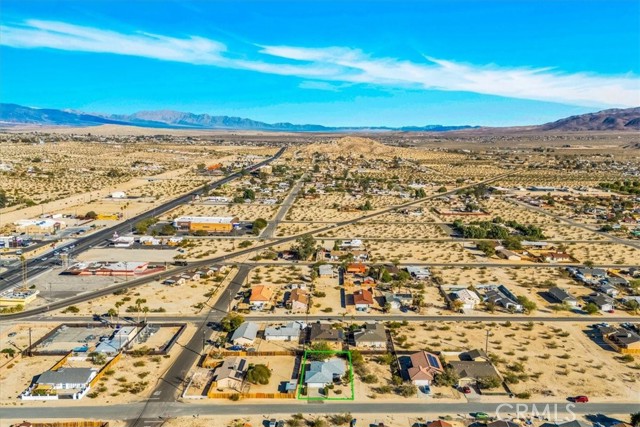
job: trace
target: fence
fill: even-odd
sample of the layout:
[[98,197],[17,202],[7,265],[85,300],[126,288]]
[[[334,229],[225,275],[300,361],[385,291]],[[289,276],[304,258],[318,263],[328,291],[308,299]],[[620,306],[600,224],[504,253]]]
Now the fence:
[[118,362],[122,355],[122,352],[120,352],[115,356],[101,369],[90,383],[90,387],[93,387],[101,378],[105,373],[108,370],[114,365]]
[[293,350],[289,351],[285,350],[279,351],[257,351],[253,352],[235,351],[217,351],[213,350],[207,355],[202,363],[202,367],[207,368],[211,368],[216,367],[219,363],[219,359],[230,356],[246,357],[249,356],[296,356],[303,353],[300,351]]
[[226,392],[222,392],[212,391],[212,389],[215,390],[213,384],[207,394],[207,398],[224,398],[229,399],[236,394],[239,398],[246,399],[295,399],[296,395],[295,393],[248,393]]

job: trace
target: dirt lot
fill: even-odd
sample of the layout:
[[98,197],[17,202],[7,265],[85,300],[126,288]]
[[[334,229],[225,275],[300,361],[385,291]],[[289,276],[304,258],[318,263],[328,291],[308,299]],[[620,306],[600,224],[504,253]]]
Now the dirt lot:
[[426,322],[421,324],[412,324],[398,329],[397,337],[404,336],[402,348],[414,350],[426,349],[445,352],[458,352],[485,347],[486,331],[490,330],[489,353],[496,356],[498,370],[504,375],[510,372],[519,376],[518,382],[510,385],[515,393],[530,392],[534,398],[547,397],[565,398],[579,392],[596,401],[633,400],[640,391],[640,386],[637,380],[637,363],[624,363],[618,360],[617,353],[600,347],[585,334],[587,324],[547,323],[512,324],[508,322],[499,323],[441,322]]

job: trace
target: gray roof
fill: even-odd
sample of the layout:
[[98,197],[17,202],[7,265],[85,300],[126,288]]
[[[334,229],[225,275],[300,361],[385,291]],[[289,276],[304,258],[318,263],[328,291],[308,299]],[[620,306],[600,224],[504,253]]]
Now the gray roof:
[[256,339],[258,329],[258,325],[253,322],[243,322],[234,332],[231,338],[231,342],[237,340],[235,339],[244,338],[252,341]]
[[216,368],[214,372],[214,376],[213,381],[219,381],[228,378],[236,380],[242,380],[246,371],[248,367],[248,364],[246,359],[238,357],[234,357],[229,359],[224,360],[222,364]]
[[569,294],[565,289],[557,287],[553,287],[548,290],[549,294],[555,299],[561,302],[568,301],[577,301],[576,298]]
[[478,358],[482,358],[488,360],[489,358],[485,351],[481,349],[474,349],[461,354],[462,357],[465,357],[469,359],[474,360]]
[[488,362],[464,361],[453,361],[449,363],[460,378],[481,378],[486,377],[499,376],[498,372],[492,364]]
[[324,384],[333,382],[334,375],[338,375],[342,376],[346,372],[346,368],[344,360],[337,358],[333,358],[324,362],[316,361],[312,361],[309,365],[309,369],[305,376],[305,383],[324,383]]
[[386,342],[387,340],[386,332],[384,326],[380,324],[365,324],[363,329],[358,331],[354,332],[354,338],[356,343],[363,342]]
[[311,326],[309,338],[312,341],[316,340],[325,341],[331,341],[340,342],[344,340],[344,335],[343,331],[338,329],[334,329],[331,324],[313,323]]
[[298,337],[301,330],[306,328],[306,323],[299,321],[293,321],[295,322],[290,322],[283,326],[272,326],[265,328],[265,337],[273,337],[277,336],[292,337]]
[[333,266],[326,264],[319,266],[319,274],[322,275],[330,275],[334,273],[334,271]]
[[86,384],[90,381],[92,374],[96,372],[96,370],[92,368],[60,368],[57,370],[49,370],[42,373],[36,381],[37,384]]

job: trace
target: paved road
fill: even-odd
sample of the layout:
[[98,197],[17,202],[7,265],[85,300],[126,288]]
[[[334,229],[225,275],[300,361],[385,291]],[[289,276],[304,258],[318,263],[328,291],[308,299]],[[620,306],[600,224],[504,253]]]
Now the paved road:
[[640,242],[625,239],[596,230],[586,225],[547,211],[541,208],[529,205],[530,204],[511,199],[515,204],[538,213],[549,216],[564,223],[602,236],[612,241],[638,249],[640,249]]
[[567,401],[545,402],[517,401],[508,399],[501,403],[434,403],[408,403],[400,401],[391,403],[379,402],[372,403],[340,402],[309,403],[297,400],[278,401],[270,404],[219,401],[203,403],[160,402],[107,405],[62,407],[46,404],[41,406],[17,407],[0,407],[0,419],[23,419],[44,418],[48,419],[67,418],[114,420],[127,420],[137,422],[139,414],[143,409],[153,415],[143,423],[136,424],[144,427],[157,425],[158,418],[188,417],[199,415],[276,415],[285,416],[297,413],[310,414],[328,414],[349,412],[356,417],[368,414],[421,414],[469,414],[477,412],[484,412],[493,416],[500,404],[513,404],[513,409],[502,407],[500,414],[515,413],[515,403],[527,404],[531,409],[534,405],[541,412],[548,404],[553,414],[554,406],[559,414],[564,415],[571,411],[577,414],[627,414],[640,411],[640,403],[629,402],[591,403],[568,406]]
[[[49,305],[18,313],[3,315],[2,319],[10,320],[24,318],[69,306],[78,303],[88,301],[97,297],[106,295],[117,290],[131,288],[195,268],[203,267],[208,265],[225,262],[227,257],[226,256],[192,262],[187,266],[173,269],[169,272],[163,272],[127,282],[74,297],[66,300],[53,303]],[[321,233],[381,215],[399,209],[421,203],[434,198],[453,194],[463,189],[474,187],[481,184],[489,183],[502,178],[511,174],[504,174],[483,181],[454,189],[447,192],[429,196],[400,205],[391,206],[355,219],[344,221],[321,228],[291,236],[278,239],[268,243],[231,253],[228,257],[236,257],[269,248],[276,245],[294,241],[300,237],[305,235]],[[252,167],[256,167],[275,158],[275,156]],[[280,154],[285,149],[281,149],[276,156]],[[108,238],[103,235],[102,240]]]
[[[120,233],[127,232],[138,222],[143,219],[157,216],[192,200],[194,196],[201,194],[206,188],[215,188],[223,185],[241,176],[243,172],[237,172],[217,181],[205,185],[196,189],[190,193],[164,203],[148,211],[124,221],[112,227],[106,228],[67,244],[59,246],[56,250],[59,251],[74,244],[73,253],[77,254],[89,249],[96,245],[102,243],[113,236],[114,232]],[[0,286],[0,291],[7,289],[19,283],[22,279],[22,275],[21,268],[14,268],[1,275]],[[54,265],[55,260],[50,259],[43,261],[38,258],[29,260],[26,264],[29,270],[42,267],[49,268]],[[280,157],[286,148],[281,148],[274,156],[245,169],[249,171],[253,170],[263,165],[267,164]]]
[[204,355],[205,341],[211,339],[214,330],[207,325],[211,321],[218,322],[227,314],[233,298],[245,282],[250,271],[248,266],[240,266],[237,273],[210,311],[204,316],[198,318],[197,329],[189,341],[182,349],[168,370],[159,380],[146,405],[142,409],[137,417],[129,424],[133,427],[141,427],[148,426],[151,421],[157,420],[160,414],[154,402],[174,402],[187,380],[187,375],[198,359]]
[[303,181],[305,177],[305,174],[303,174],[296,183],[283,202],[279,208],[279,209],[272,221],[270,221],[260,237],[267,239],[273,238],[274,233],[277,227],[283,219],[288,211],[295,201],[298,194],[303,184]]
[[[328,320],[333,321],[350,321],[355,320],[359,322],[378,321],[401,321],[456,322],[503,322],[507,321],[516,322],[558,322],[581,323],[599,323],[603,322],[618,323],[638,320],[638,316],[597,316],[583,315],[567,317],[551,316],[503,315],[499,314],[493,315],[480,315],[476,316],[466,315],[428,315],[408,314],[404,315],[396,314],[374,314],[370,315],[357,314],[344,316],[338,315],[317,315],[265,314],[263,315],[252,315],[244,316],[245,320],[252,321],[272,322],[283,321],[307,320],[311,322]],[[171,316],[167,315],[159,316],[146,316],[149,322],[167,323],[184,322],[200,322],[206,314],[198,316]],[[48,322],[52,321],[68,323],[80,323],[93,322],[92,317],[84,316],[56,316],[54,320],[50,317],[45,316],[29,318],[30,321]],[[232,289],[231,296],[235,295]]]

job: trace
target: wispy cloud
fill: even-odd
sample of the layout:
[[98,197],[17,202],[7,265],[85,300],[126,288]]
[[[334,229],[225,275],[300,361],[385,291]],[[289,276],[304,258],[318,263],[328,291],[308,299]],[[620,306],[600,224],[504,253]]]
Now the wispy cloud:
[[424,56],[424,62],[414,62],[394,58],[374,57],[356,49],[341,47],[311,48],[288,46],[259,46],[254,59],[239,58],[228,51],[222,42],[195,36],[179,38],[141,32],[129,34],[59,22],[28,20],[22,24],[0,26],[0,44],[17,48],[49,48],[62,50],[130,55],[161,60],[247,70],[263,73],[299,77],[310,80],[301,84],[303,88],[333,90],[339,86],[327,82],[376,85],[387,87],[405,87],[429,90],[458,91],[593,107],[621,106],[627,107],[640,105],[640,80],[636,75],[606,76],[585,73],[565,73],[549,68],[513,68],[494,65],[475,65]]

